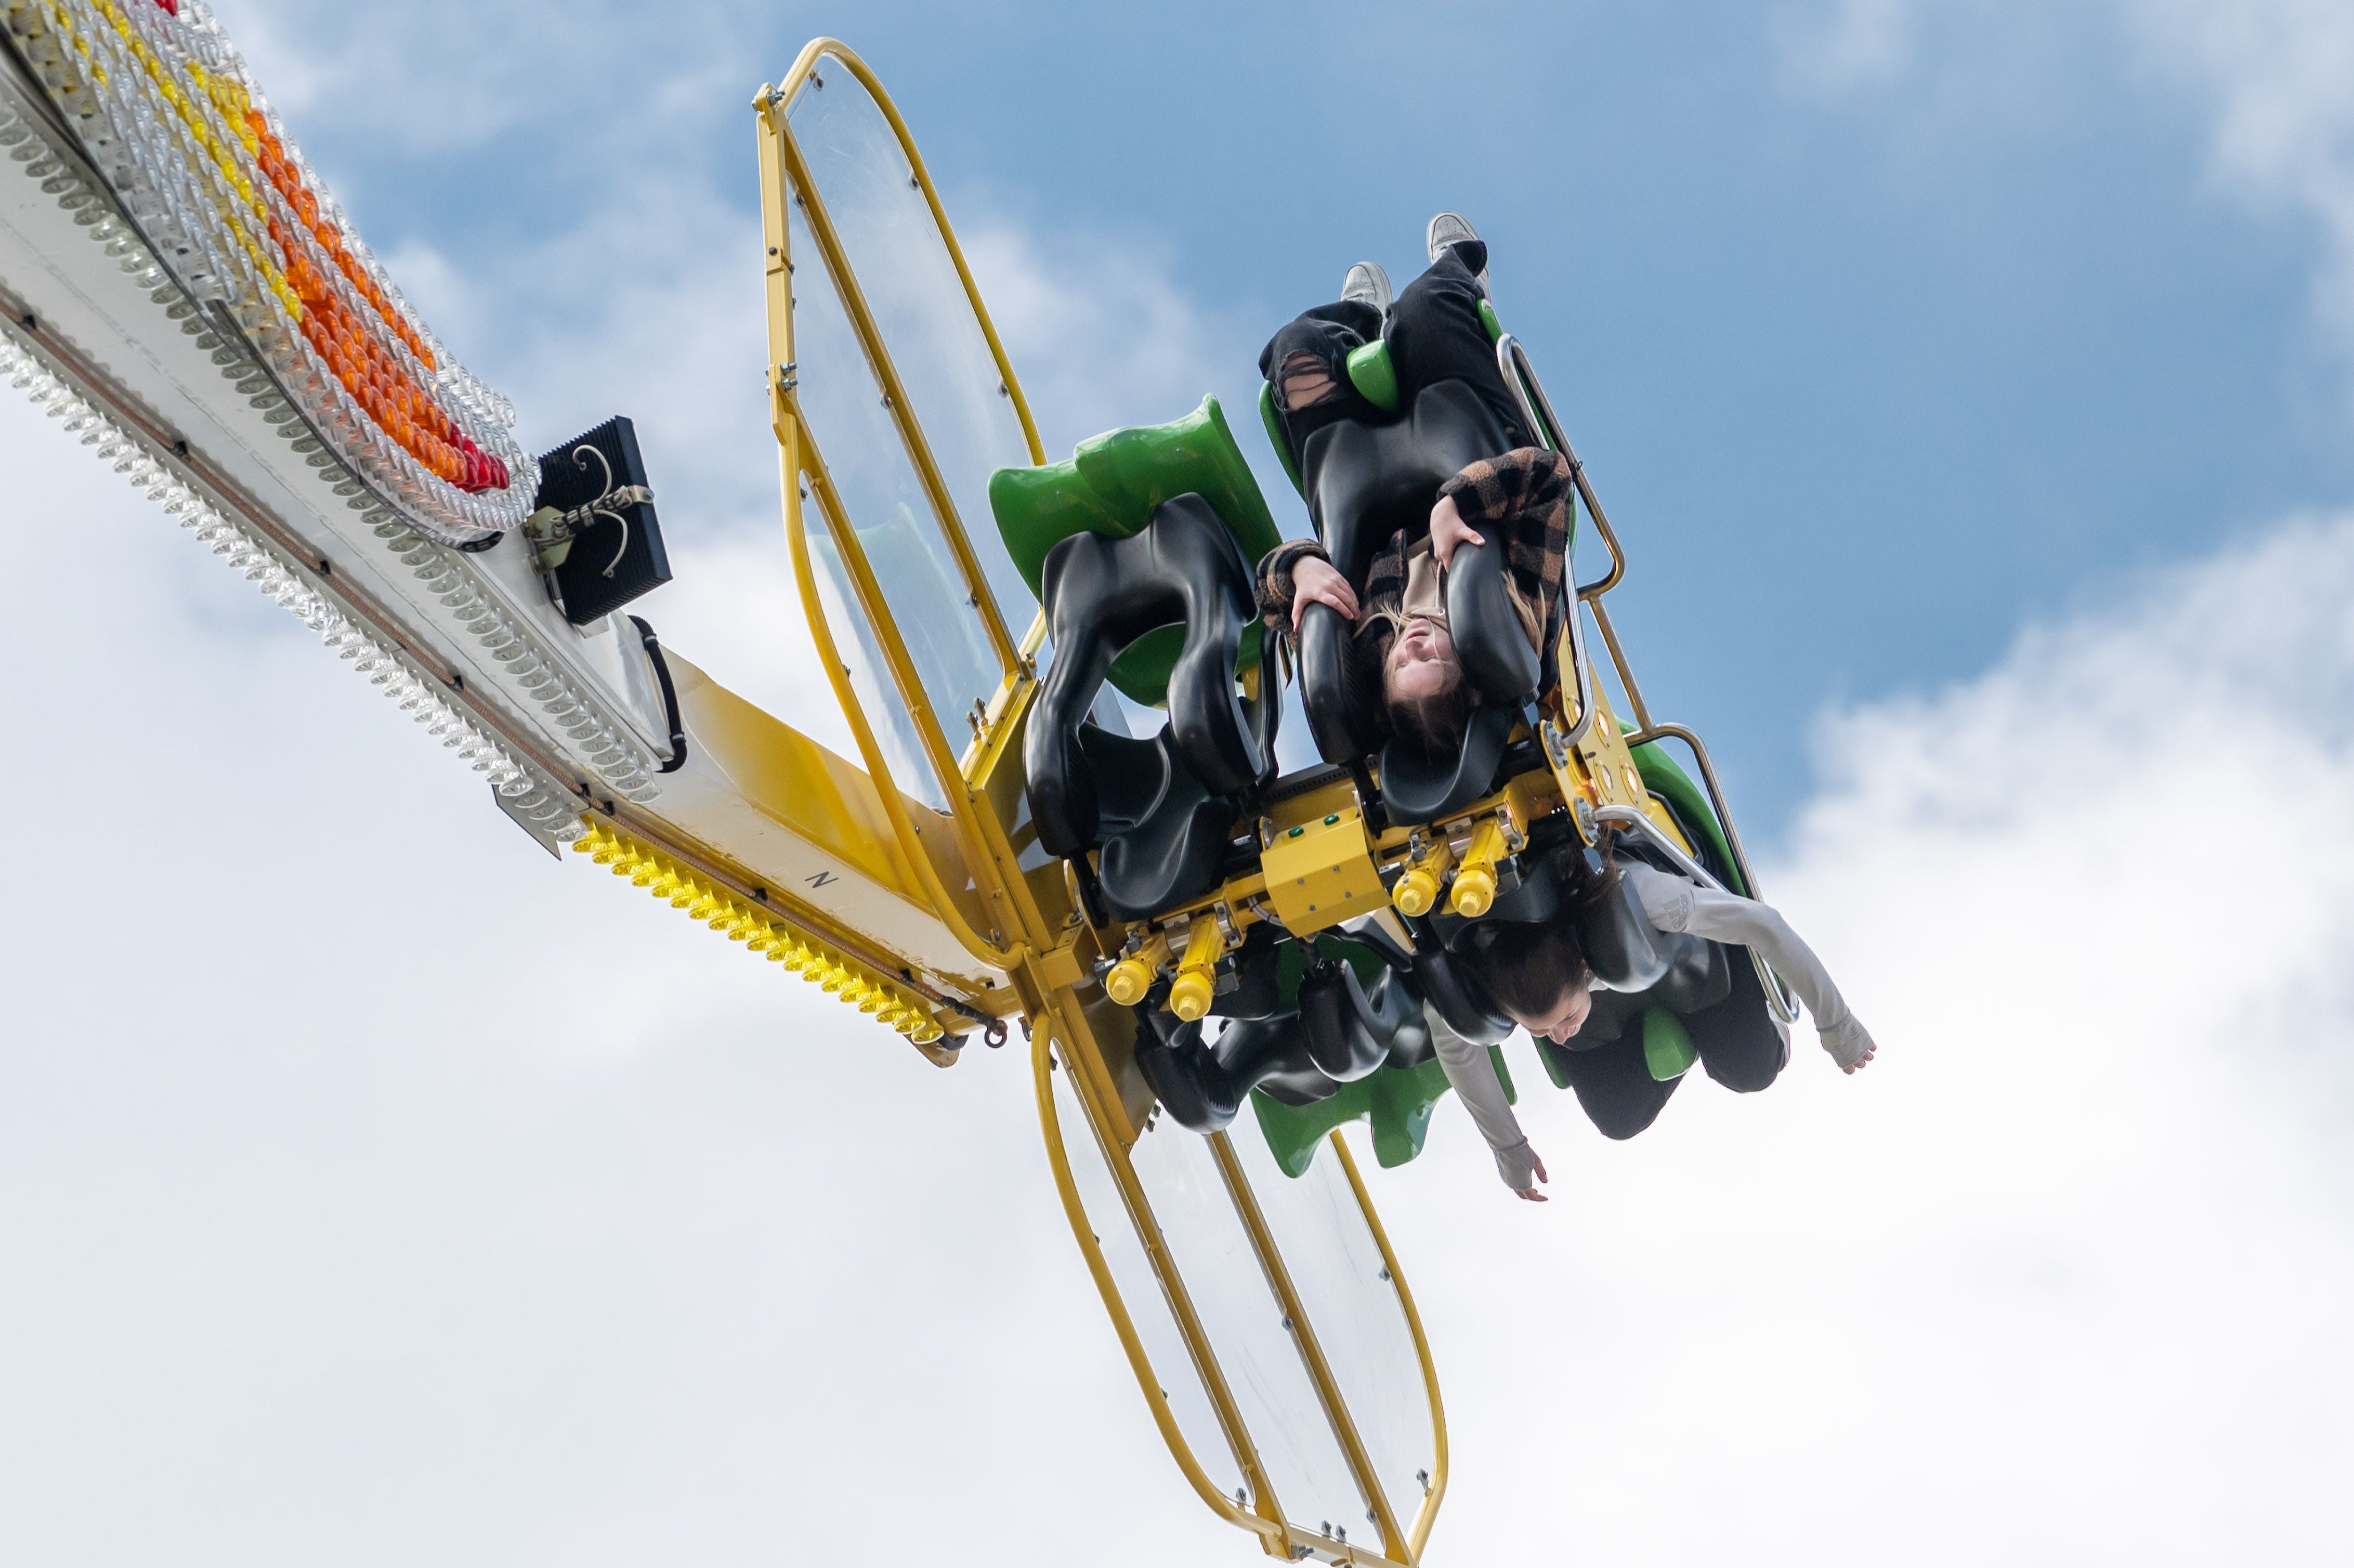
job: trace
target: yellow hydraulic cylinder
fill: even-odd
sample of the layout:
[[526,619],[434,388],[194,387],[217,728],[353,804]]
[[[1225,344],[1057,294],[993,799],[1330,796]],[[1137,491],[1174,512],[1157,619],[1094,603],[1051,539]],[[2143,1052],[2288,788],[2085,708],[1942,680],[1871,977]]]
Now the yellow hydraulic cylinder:
[[1169,954],[1166,936],[1156,929],[1135,950],[1112,966],[1104,981],[1107,997],[1119,1005],[1132,1006],[1142,1000]]
[[1475,830],[1460,867],[1454,879],[1451,909],[1464,918],[1475,918],[1487,913],[1494,902],[1497,884],[1495,863],[1503,856],[1506,847],[1502,823],[1493,816],[1482,820]]
[[1170,991],[1170,1011],[1182,1021],[1192,1022],[1202,1018],[1207,1012],[1214,991],[1214,967],[1225,948],[1224,935],[1214,915],[1206,913],[1195,916],[1183,956]]
[[1440,889],[1453,862],[1452,846],[1443,836],[1429,844],[1398,880],[1392,892],[1392,903],[1403,914],[1415,917],[1427,914],[1437,904]]

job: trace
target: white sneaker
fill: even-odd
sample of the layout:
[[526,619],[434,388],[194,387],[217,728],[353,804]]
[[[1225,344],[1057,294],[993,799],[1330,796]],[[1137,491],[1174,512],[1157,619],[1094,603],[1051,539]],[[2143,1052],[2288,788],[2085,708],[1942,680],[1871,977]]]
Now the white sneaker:
[[[1462,241],[1476,240],[1479,238],[1467,220],[1459,215],[1450,211],[1444,211],[1430,218],[1426,230],[1426,251],[1428,260],[1434,264],[1450,246]],[[1488,270],[1483,267],[1478,274],[1477,279],[1484,294],[1488,288]]]
[[1386,315],[1394,298],[1391,282],[1383,268],[1373,261],[1361,261],[1352,265],[1345,274],[1341,297],[1342,301],[1364,301]]

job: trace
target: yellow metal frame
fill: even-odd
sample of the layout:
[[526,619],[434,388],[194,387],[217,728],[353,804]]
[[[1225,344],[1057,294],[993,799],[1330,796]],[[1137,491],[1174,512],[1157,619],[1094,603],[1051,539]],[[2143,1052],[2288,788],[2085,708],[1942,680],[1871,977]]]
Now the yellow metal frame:
[[[786,118],[794,96],[822,63],[838,66],[862,85],[891,127],[942,237],[1020,419],[1034,463],[1045,461],[1030,410],[919,154],[889,96],[865,64],[839,42],[822,37],[807,45],[781,82],[756,96],[767,266],[772,424],[780,445],[787,531],[803,608],[822,661],[877,792],[901,856],[939,918],[975,959],[1009,976],[1012,995],[1031,1025],[1037,1107],[1052,1168],[1069,1221],[1158,1426],[1186,1479],[1220,1518],[1257,1536],[1271,1556],[1411,1568],[1427,1538],[1445,1489],[1447,1443],[1435,1370],[1396,1260],[1345,1146],[1334,1139],[1356,1200],[1399,1293],[1425,1379],[1435,1437],[1434,1479],[1410,1525],[1395,1519],[1246,1179],[1224,1138],[1213,1140],[1214,1155],[1270,1287],[1297,1327],[1301,1360],[1356,1483],[1383,1530],[1382,1552],[1304,1530],[1285,1518],[1129,1156],[1141,1105],[1130,1111],[1135,1070],[1097,1039],[1076,989],[1094,985],[1097,936],[1057,893],[1042,906],[1039,889],[1024,878],[986,789],[999,768],[1018,763],[1015,736],[1037,686],[1033,657],[1044,640],[1042,616],[1017,643],[1009,635],[955,504]],[[795,394],[790,204],[796,201],[843,306],[1005,675],[975,742],[960,757],[952,754]],[[1192,1361],[1256,1500],[1240,1507],[1210,1481],[1178,1425],[1079,1200],[1054,1102],[1050,1074],[1060,1062],[1161,1286]],[[808,540],[803,486],[833,541],[858,609],[874,630],[890,681],[913,723],[923,755],[948,795],[948,817],[977,892],[960,901],[940,878],[854,686],[824,608]]]
[[[1058,1060],[1055,1042],[1041,1029],[1032,1044],[1034,1092],[1049,1162],[1068,1220],[1159,1429],[1190,1485],[1221,1519],[1260,1535],[1269,1554],[1288,1559],[1304,1553],[1328,1562],[1405,1568],[1418,1563],[1445,1497],[1450,1456],[1437,1370],[1417,1308],[1360,1171],[1341,1131],[1328,1136],[1394,1287],[1416,1351],[1431,1414],[1434,1447],[1430,1483],[1411,1523],[1402,1530],[1381,1485],[1251,1189],[1225,1134],[1206,1140],[1277,1302],[1299,1338],[1302,1360],[1351,1472],[1384,1533],[1382,1552],[1303,1529],[1286,1520],[1130,1160],[1116,1113],[1065,1044]],[[1214,1414],[1248,1485],[1255,1506],[1246,1510],[1211,1481],[1180,1428],[1083,1204],[1055,1102],[1051,1073],[1068,1071],[1074,1094],[1187,1347]]]

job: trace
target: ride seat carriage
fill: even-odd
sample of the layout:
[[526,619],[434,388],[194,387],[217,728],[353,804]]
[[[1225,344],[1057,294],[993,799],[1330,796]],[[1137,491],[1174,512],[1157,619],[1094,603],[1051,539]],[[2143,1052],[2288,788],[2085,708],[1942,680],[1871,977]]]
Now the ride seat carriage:
[[[1065,463],[995,472],[989,498],[1010,556],[1044,608],[1053,651],[1023,739],[1028,804],[1043,848],[1066,859],[1107,953],[1106,994],[1138,1013],[1137,1063],[1172,1119],[1201,1132],[1225,1128],[1246,1097],[1280,1164],[1297,1174],[1333,1125],[1365,1117],[1382,1164],[1413,1159],[1446,1082],[1425,1022],[1425,1004],[1464,1039],[1497,1045],[1512,1030],[1459,957],[1475,921],[1575,919],[1596,977],[1592,1044],[1639,1029],[1654,1075],[1672,1078],[1695,1060],[1691,1028],[1773,1028],[1745,953],[1652,929],[1623,885],[1582,910],[1564,906],[1570,856],[1593,857],[1570,754],[1547,719],[1568,718],[1553,661],[1536,656],[1506,597],[1502,544],[1463,547],[1447,577],[1450,629],[1479,701],[1458,756],[1428,758],[1383,740],[1375,706],[1352,675],[1348,626],[1321,605],[1302,619],[1302,701],[1325,766],[1279,779],[1273,753],[1281,694],[1253,599],[1254,567],[1279,540],[1271,514],[1214,397],[1181,420],[1091,438]],[[1408,518],[1423,523],[1438,485],[1467,463],[1506,449],[1501,421],[1460,384],[1439,384],[1386,426],[1337,425],[1317,432],[1319,492],[1309,499],[1336,565],[1360,581],[1373,548]],[[1705,797],[1655,744],[1620,751],[1708,873],[1746,890]],[[1132,738],[1096,720],[1104,686],[1168,715],[1156,735]],[[1550,1076],[1565,1086],[1565,1048],[1539,1043]],[[1557,608],[1545,641],[1570,649]]]
[[[1234,823],[1251,796],[1273,779],[1279,694],[1263,674],[1261,630],[1254,609],[1253,564],[1279,541],[1274,522],[1214,397],[1193,414],[1165,426],[1116,430],[1081,443],[1072,460],[1041,468],[998,470],[990,482],[990,501],[1012,560],[1045,609],[1053,654],[1025,733],[1023,758],[1031,812],[1043,847],[1068,860],[1116,917],[1134,920],[1161,913],[1216,885]],[[1135,739],[1094,722],[1095,705],[1107,681],[1138,705],[1166,707],[1171,718],[1155,736]]]
[[[1445,586],[1450,632],[1475,703],[1458,748],[1453,756],[1431,756],[1383,734],[1377,685],[1358,664],[1353,630],[1336,610],[1311,604],[1300,619],[1299,655],[1302,703],[1320,753],[1327,762],[1351,767],[1377,754],[1384,810],[1396,822],[1425,823],[1453,814],[1495,789],[1512,730],[1557,673],[1530,644],[1510,608],[1503,540],[1458,549]],[[1439,487],[1469,465],[1519,445],[1493,408],[1462,381],[1439,381],[1402,400],[1387,342],[1376,339],[1352,353],[1346,371],[1360,394],[1392,417],[1385,421],[1344,420],[1318,429],[1294,451],[1275,405],[1272,384],[1262,384],[1259,407],[1268,437],[1305,503],[1332,564],[1351,583],[1363,583],[1375,551],[1394,535],[1422,533]],[[1560,636],[1564,617],[1557,604],[1539,641],[1549,648]],[[1492,311],[1483,301],[1479,309],[1492,341],[1503,335]]]

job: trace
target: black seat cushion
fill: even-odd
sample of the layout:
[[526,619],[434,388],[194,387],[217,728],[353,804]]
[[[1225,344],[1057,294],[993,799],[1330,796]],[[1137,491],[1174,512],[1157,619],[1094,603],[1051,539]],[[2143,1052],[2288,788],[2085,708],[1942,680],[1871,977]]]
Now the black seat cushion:
[[[1449,630],[1478,705],[1457,754],[1432,758],[1385,737],[1377,673],[1363,668],[1350,623],[1328,607],[1310,604],[1300,618],[1299,652],[1302,702],[1320,756],[1345,766],[1379,754],[1384,802],[1394,821],[1417,824],[1452,814],[1490,790],[1513,721],[1543,685],[1544,666],[1510,603],[1505,541],[1461,547],[1447,577]],[[1312,432],[1302,454],[1311,514],[1333,565],[1353,583],[1363,581],[1374,553],[1394,535],[1425,533],[1439,488],[1469,464],[1509,450],[1511,438],[1495,414],[1466,383],[1446,381],[1423,389],[1398,418],[1385,422],[1341,421]]]
[[[1142,532],[1119,539],[1083,531],[1059,541],[1046,556],[1041,580],[1055,653],[1025,731],[1023,756],[1031,810],[1043,847],[1066,858],[1101,848],[1101,882],[1108,901],[1124,919],[1150,914],[1214,887],[1228,833],[1245,799],[1273,778],[1277,693],[1246,704],[1236,694],[1235,672],[1242,632],[1256,612],[1250,568],[1218,514],[1202,496],[1189,493],[1161,503]],[[1087,719],[1113,660],[1138,638],[1172,624],[1183,627],[1184,641],[1169,677],[1167,725],[1146,741],[1112,736]]]

